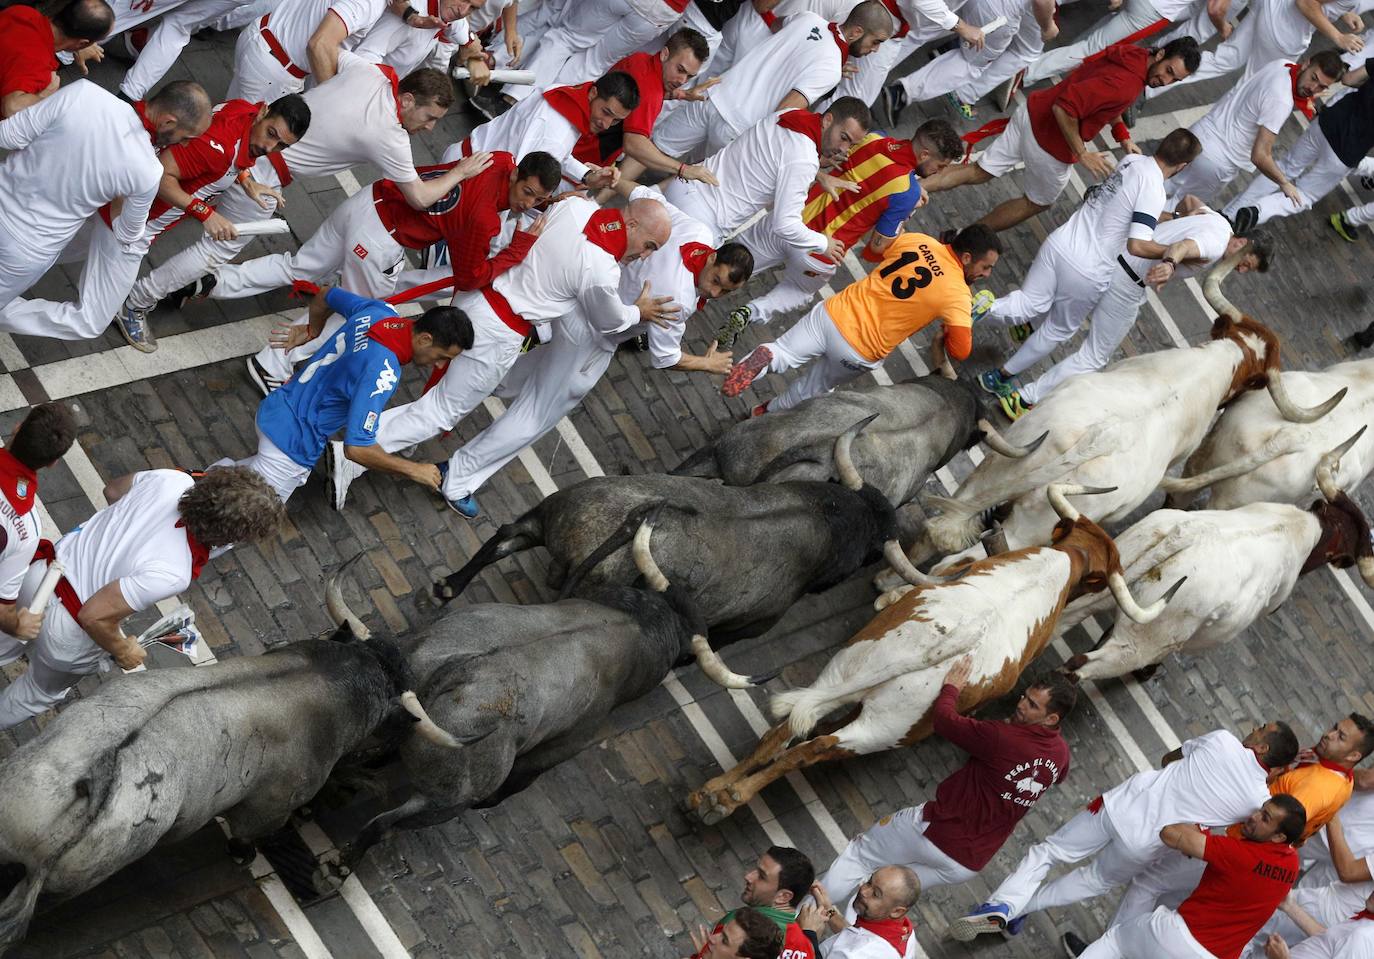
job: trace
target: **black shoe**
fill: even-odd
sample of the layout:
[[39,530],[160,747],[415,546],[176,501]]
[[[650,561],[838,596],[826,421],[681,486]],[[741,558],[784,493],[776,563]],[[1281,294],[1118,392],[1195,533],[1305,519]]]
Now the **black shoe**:
[[1258,226],[1259,215],[1257,206],[1246,206],[1237,210],[1234,219],[1234,231],[1236,236],[1245,237]]
[[900,115],[908,105],[908,98],[900,83],[893,83],[884,87],[879,94],[879,100],[880,108],[885,115],[885,121],[889,127],[894,126],[898,123]]
[[1354,334],[1353,339],[1356,344],[1363,349],[1367,349],[1374,345],[1374,322],[1364,329]]
[[629,352],[647,352],[649,348],[647,334],[641,334],[625,340],[620,343],[618,347],[618,351]]
[[1073,932],[1065,932],[1061,938],[1061,942],[1063,946],[1066,956],[1070,959],[1076,959],[1086,951],[1089,945],[1086,941]]
[[202,299],[209,296],[210,292],[215,288],[217,281],[215,274],[207,273],[191,283],[171,293],[160,301],[158,306],[179,310],[184,309],[188,302],[194,299]]

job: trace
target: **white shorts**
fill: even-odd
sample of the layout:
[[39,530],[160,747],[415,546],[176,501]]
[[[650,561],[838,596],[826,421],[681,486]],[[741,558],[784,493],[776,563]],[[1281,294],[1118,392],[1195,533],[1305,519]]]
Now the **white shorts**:
[[1026,106],[1022,105],[1013,115],[1006,129],[975,163],[993,177],[999,177],[1013,169],[1017,164],[1024,164],[1022,175],[1022,193],[1035,204],[1042,206],[1052,205],[1067,184],[1072,167],[1049,154],[1036,142]]

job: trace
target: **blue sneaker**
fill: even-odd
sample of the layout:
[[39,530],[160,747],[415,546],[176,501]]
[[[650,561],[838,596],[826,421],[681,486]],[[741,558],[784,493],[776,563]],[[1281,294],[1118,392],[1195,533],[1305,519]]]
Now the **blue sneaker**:
[[980,290],[971,297],[971,322],[976,323],[985,317],[995,304],[997,298],[990,290]]
[[1002,932],[1008,929],[1009,906],[1001,903],[981,903],[972,913],[954,920],[949,924],[949,937],[961,942],[971,941],[981,934]]
[[[445,502],[450,509],[469,519],[473,519],[480,515],[480,506],[472,493],[459,499],[451,499],[444,497]],[[440,475],[440,495],[443,496],[442,489],[448,475],[448,462],[437,464]]]
[[149,322],[149,311],[135,309],[125,304],[114,318],[114,324],[128,344],[140,352],[149,353],[156,351],[158,342]]
[[1005,931],[1005,935],[1012,936],[1019,935],[1028,919],[1028,915],[1021,915],[1008,921]]
[[1013,381],[1002,377],[998,369],[991,369],[980,374],[977,381],[981,389],[1000,398],[1008,396],[1014,391]]

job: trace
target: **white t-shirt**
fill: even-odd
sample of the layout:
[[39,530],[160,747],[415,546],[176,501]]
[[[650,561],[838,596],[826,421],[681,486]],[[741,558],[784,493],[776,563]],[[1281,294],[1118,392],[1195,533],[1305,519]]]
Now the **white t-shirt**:
[[681,309],[676,318],[665,328],[654,324],[638,323],[625,332],[621,339],[647,333],[651,363],[656,370],[674,367],[682,358],[681,344],[688,320],[695,311],[699,297],[695,276],[687,266],[684,248],[691,251],[690,243],[714,248],[715,240],[707,226],[666,201],[657,190],[641,187],[631,193],[631,199],[648,198],[663,203],[671,218],[672,228],[670,241],[657,251],[622,268],[620,295],[623,302],[634,303],[647,280],[654,296],[670,296]]
[[900,955],[888,941],[874,932],[851,925],[834,936],[821,943],[820,956],[824,959],[912,959],[916,956],[917,940],[914,934],[908,939],[906,952]]
[[1287,61],[1278,60],[1260,67],[1219,99],[1204,117],[1197,121],[1190,129],[1202,140],[1205,152],[1219,149],[1229,163],[1242,170],[1254,170],[1250,157],[1255,139],[1261,126],[1277,135],[1294,109],[1292,81]]
[[[551,106],[541,94],[535,93],[521,100],[507,112],[475,128],[469,136],[472,153],[502,151],[511,153],[518,161],[531,152],[545,151],[559,161],[565,176],[579,184],[589,171],[587,165],[570,156],[582,132]],[[452,162],[464,156],[461,141],[450,146],[443,154],[443,162]]]
[[[425,65],[440,44],[450,47],[462,46],[470,40],[469,25],[465,17],[447,24],[439,30],[408,27],[398,16],[387,12],[352,50],[356,55],[375,63],[382,63],[392,67],[401,79]],[[437,16],[437,3],[430,2],[431,15]]]
[[[1294,0],[1255,0],[1251,14],[1256,20],[1256,25],[1260,36],[1268,39],[1274,49],[1283,51],[1294,58],[1300,56],[1310,44],[1315,31],[1315,25],[1305,17]],[[1322,4],[1322,13],[1333,22],[1342,15],[1357,10],[1359,5],[1357,0],[1336,0]]]
[[[381,17],[387,8],[386,0],[282,0],[270,13],[268,29],[276,38],[294,65],[303,70],[310,71],[310,65],[307,53],[308,42],[328,14],[332,12],[344,23],[350,36],[359,36],[367,32]],[[246,28],[257,30],[257,22]]]
[[1054,231],[1050,240],[1068,253],[1071,262],[1080,266],[1083,273],[1090,276],[1102,271],[1109,271],[1117,256],[1122,253],[1128,239],[1150,240],[1154,235],[1157,221],[1166,201],[1163,173],[1154,158],[1142,155],[1125,156],[1110,176],[1087,190],[1081,203],[1066,223]]
[[1307,938],[1290,950],[1291,959],[1374,959],[1374,921],[1366,919],[1349,919],[1334,926],[1330,926],[1323,935]]
[[814,13],[804,12],[789,18],[778,32],[753,50],[737,52],[736,64],[724,73],[720,82],[710,93],[710,101],[723,119],[735,130],[741,132],[773,113],[790,91],[797,90],[812,104],[837,86],[841,79],[842,58],[828,22]]
[[[1348,846],[1355,856],[1374,858],[1374,792],[1356,790],[1338,813]],[[1314,834],[1299,850],[1304,863],[1313,862],[1312,868],[1302,878],[1300,885],[1322,885],[1337,881],[1337,875],[1331,860],[1330,848],[1325,828]]]
[[620,265],[612,255],[589,240],[583,232],[591,216],[601,209],[596,203],[579,197],[572,197],[556,203],[547,215],[544,228],[523,261],[499,276],[490,286],[507,299],[512,310],[532,324],[561,317],[580,305],[589,324],[598,332],[609,335],[621,332],[640,320],[638,308],[621,303],[619,295]]
[[133,108],[88,80],[80,79],[64,85],[56,93],[0,122],[0,147],[12,151],[0,165],[0,225],[11,237],[21,237],[33,257],[57,256],[86,221],[102,206],[118,197],[126,197],[120,215],[113,220],[113,231],[118,241],[128,247],[142,239],[148,215],[162,177],[162,167],[148,135]]
[[66,568],[65,576],[83,603],[109,583],[118,581],[120,592],[132,610],[141,611],[184,590],[192,580],[192,559],[186,528],[177,525],[181,518],[176,507],[182,494],[194,484],[192,476],[179,470],[161,469],[137,473],[127,494],[62,537],[56,545],[57,558]]
[[[303,93],[312,117],[308,131],[300,140],[281,153],[293,177],[333,175],[367,162],[380,168],[382,176],[399,183],[417,180],[409,135],[401,124],[398,113],[398,99],[390,80],[377,65],[347,51],[340,51],[337,76]],[[258,163],[269,162],[264,156]]]
[[[1158,225],[1155,229],[1153,239],[1164,246],[1190,239],[1197,244],[1203,260],[1191,262],[1178,268],[1175,278],[1186,278],[1206,269],[1225,255],[1226,248],[1232,236],[1231,226],[1224,216],[1209,209],[1204,213],[1174,218]],[[1159,260],[1148,260],[1123,251],[1122,256],[1137,276],[1143,277],[1148,270],[1158,264]]]
[[1164,847],[1158,833],[1164,826],[1176,823],[1195,823],[1204,827],[1218,827],[1242,821],[1268,800],[1267,771],[1239,739],[1226,730],[1217,730],[1182,743],[1183,758],[1162,769],[1138,773],[1104,794],[1102,814],[1107,815],[1116,834],[1134,849],[1146,852]]
[[699,190],[698,198],[712,213],[722,235],[736,230],[761,209],[772,209],[775,232],[786,243],[808,252],[825,250],[828,244],[826,236],[805,226],[802,215],[808,191],[819,170],[819,155],[815,143],[804,134],[778,126],[777,118],[782,114],[771,114],[703,163],[720,183],[720,187]]
[[17,598],[26,573],[34,558],[41,532],[37,500],[25,515],[21,516],[5,496],[0,493],[0,533],[3,537],[3,545],[0,549],[0,601],[12,604]]

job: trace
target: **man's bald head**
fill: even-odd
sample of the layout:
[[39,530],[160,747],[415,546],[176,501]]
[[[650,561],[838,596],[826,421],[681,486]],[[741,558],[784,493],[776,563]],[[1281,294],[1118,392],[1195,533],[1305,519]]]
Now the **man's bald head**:
[[199,84],[192,81],[177,81],[167,84],[145,101],[145,113],[147,121],[154,129],[157,147],[166,147],[200,136],[208,128],[211,118],[212,104],[207,93]]
[[56,50],[73,51],[104,39],[109,33],[115,21],[114,12],[106,0],[73,0],[50,20],[61,33],[61,37],[56,37]]
[[627,235],[627,248],[621,262],[628,262],[644,257],[666,245],[671,235],[671,220],[664,205],[654,199],[643,198],[630,201],[624,213]]
[[854,901],[854,907],[859,916],[873,920],[891,919],[903,917],[919,898],[921,888],[919,879],[912,870],[904,866],[894,865],[877,869],[866,882],[861,885]]

